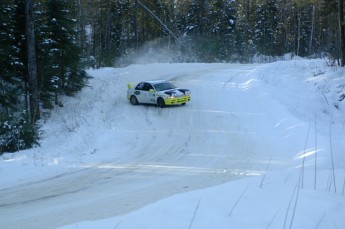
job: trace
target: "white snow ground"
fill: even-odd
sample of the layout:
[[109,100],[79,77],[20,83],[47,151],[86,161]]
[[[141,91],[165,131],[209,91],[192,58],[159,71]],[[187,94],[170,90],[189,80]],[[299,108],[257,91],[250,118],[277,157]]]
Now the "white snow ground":
[[[106,68],[88,71],[94,78],[90,80],[90,86],[73,98],[64,98],[64,107],[55,109],[43,125],[44,132],[40,147],[13,154],[6,154],[0,157],[0,228],[217,228],[345,228],[345,140],[345,101],[338,101],[341,94],[345,94],[345,79],[344,68],[328,67],[326,60],[311,60],[295,59],[262,65],[218,64],[158,64],[134,65],[124,68]],[[127,83],[158,78],[172,80],[179,86],[192,89],[192,101],[185,106],[171,107],[160,109],[153,106],[131,106],[126,97]]]

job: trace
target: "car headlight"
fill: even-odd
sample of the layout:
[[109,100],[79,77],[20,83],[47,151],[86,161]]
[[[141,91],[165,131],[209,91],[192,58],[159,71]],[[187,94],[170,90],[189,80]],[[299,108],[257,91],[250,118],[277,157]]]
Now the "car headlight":
[[175,98],[177,96],[175,95],[177,94],[173,93],[167,97],[170,99],[171,98]]
[[190,95],[190,91],[186,90],[188,91],[185,91],[185,95]]

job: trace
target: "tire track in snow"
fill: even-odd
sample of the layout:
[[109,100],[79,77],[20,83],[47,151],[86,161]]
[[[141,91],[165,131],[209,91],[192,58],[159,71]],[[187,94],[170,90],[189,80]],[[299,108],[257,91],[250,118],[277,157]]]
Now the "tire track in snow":
[[[101,128],[119,128],[124,136],[120,138],[128,144],[119,155],[114,155],[113,159],[103,163],[85,164],[80,169],[84,169],[79,173],[72,173],[36,184],[19,186],[0,191],[0,214],[8,217],[1,221],[9,228],[54,228],[66,224],[118,215],[137,209],[162,198],[182,192],[208,187],[250,175],[259,175],[267,165],[262,162],[266,155],[261,155],[255,143],[257,139],[264,140],[256,130],[244,123],[255,118],[264,118],[261,112],[256,111],[257,105],[250,104],[250,99],[245,99],[246,94],[238,87],[243,82],[242,75],[251,70],[253,66],[224,64],[215,66],[197,65],[202,67],[183,70],[175,77],[170,78],[192,90],[192,101],[183,107],[173,107],[165,109],[158,109],[153,106],[131,106],[125,99],[118,102],[112,112],[113,102],[106,101],[102,93],[112,87],[113,84],[106,85],[106,80],[98,90],[97,107],[104,109],[100,114],[100,120],[93,120],[100,123]],[[142,73],[139,66],[127,69],[128,73],[126,77],[136,77]],[[85,104],[83,117],[87,117],[89,111],[98,112],[89,104]],[[125,90],[114,93],[114,99],[120,93],[126,93]],[[112,92],[106,91],[106,97],[113,96]],[[117,135],[108,141],[118,140]],[[150,75],[152,79],[159,75]],[[242,99],[243,105],[238,105]]]

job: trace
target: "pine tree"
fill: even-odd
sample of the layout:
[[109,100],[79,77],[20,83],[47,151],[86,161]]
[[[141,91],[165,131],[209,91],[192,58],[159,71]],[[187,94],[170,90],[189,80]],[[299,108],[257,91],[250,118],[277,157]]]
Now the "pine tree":
[[237,21],[237,18],[235,1],[225,1],[224,4],[223,9],[224,10],[220,11],[222,15],[222,34],[220,42],[219,58],[220,60],[229,61],[231,60],[231,56],[235,49],[235,29]]
[[338,36],[338,29],[337,6],[337,2],[333,0],[323,0],[323,2],[321,6],[321,13],[320,17],[321,25],[322,29],[320,33],[320,39],[319,37],[320,47],[321,51],[331,54],[335,59],[339,59],[340,57],[340,52]]
[[277,6],[275,0],[270,0],[268,1],[264,1],[258,5],[256,12],[255,21],[256,22],[255,27],[255,36],[254,40],[257,47],[257,51],[261,54],[272,56],[277,55],[276,50],[277,39],[276,35],[278,23],[279,22]]
[[203,47],[208,42],[204,39],[207,35],[205,31],[206,24],[205,19],[206,18],[204,1],[200,0],[191,0],[189,3],[188,0],[185,4],[181,5],[181,13],[179,16],[179,21],[180,25],[179,26],[183,35],[183,41],[186,46],[194,55],[188,57],[189,60],[196,61],[201,61],[197,58],[202,56],[204,51]]
[[32,122],[27,114],[28,105],[26,102],[27,84],[28,80],[27,75],[27,45],[25,37],[25,6],[24,1],[21,0],[0,2],[0,56],[1,60],[0,65],[2,70],[0,74],[0,155],[4,152],[11,152],[31,147],[38,142],[38,130],[36,124]]
[[85,84],[86,76],[86,72],[80,68],[80,55],[81,51],[77,43],[77,28],[75,19],[71,17],[70,7],[74,6],[68,5],[69,1],[65,0],[48,0],[43,7],[45,14],[41,16],[40,20],[43,22],[39,30],[39,51],[38,56],[41,68],[39,69],[41,86],[41,96],[44,103],[44,107],[51,108],[53,100],[55,105],[62,105],[58,98],[60,94],[72,95],[74,93],[82,89]]
[[257,6],[254,3],[254,1],[247,0],[243,0],[238,2],[236,8],[237,14],[237,18],[235,26],[235,50],[233,55],[231,59],[234,61],[246,62],[250,61],[251,57],[256,54],[256,47],[254,41],[255,10]]
[[1,58],[0,65],[1,69],[0,76],[0,108],[1,114],[5,113],[10,114],[18,109],[23,93],[23,88],[21,87],[24,65],[24,64],[21,58],[21,48],[19,45],[24,41],[22,40],[18,41],[18,37],[21,37],[23,40],[23,36],[19,36],[19,31],[18,30],[16,22],[16,14],[18,7],[18,5],[8,2],[3,2],[3,0],[0,4],[0,60]]

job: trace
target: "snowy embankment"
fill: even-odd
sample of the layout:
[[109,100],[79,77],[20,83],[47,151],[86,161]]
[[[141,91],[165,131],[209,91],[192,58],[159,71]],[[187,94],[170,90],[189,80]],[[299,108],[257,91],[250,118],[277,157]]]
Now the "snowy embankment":
[[[161,64],[135,65],[120,69],[107,68],[88,71],[94,77],[90,82],[90,87],[82,91],[76,98],[65,98],[64,107],[53,111],[49,119],[43,126],[44,132],[41,147],[14,154],[3,155],[0,164],[0,228],[54,228],[69,224],[61,228],[272,228],[345,228],[345,153],[345,101],[339,101],[345,93],[345,69],[327,66],[326,60],[308,60],[296,59],[263,65],[209,64]],[[163,78],[174,81],[178,85],[192,90],[192,101],[185,106],[161,109],[151,106],[131,106],[125,97],[127,82]]]

